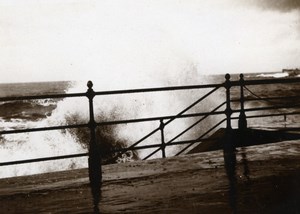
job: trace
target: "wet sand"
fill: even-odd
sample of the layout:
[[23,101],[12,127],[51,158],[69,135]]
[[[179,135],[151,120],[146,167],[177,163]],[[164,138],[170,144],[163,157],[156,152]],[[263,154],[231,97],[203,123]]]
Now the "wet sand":
[[[235,213],[300,213],[300,140],[293,140],[283,142],[237,148],[235,153],[224,155],[222,150],[213,151],[168,158],[103,166],[103,178],[102,197],[99,204],[101,213]],[[89,185],[87,169],[76,170],[4,179],[0,179],[0,213],[92,213],[92,198]]]

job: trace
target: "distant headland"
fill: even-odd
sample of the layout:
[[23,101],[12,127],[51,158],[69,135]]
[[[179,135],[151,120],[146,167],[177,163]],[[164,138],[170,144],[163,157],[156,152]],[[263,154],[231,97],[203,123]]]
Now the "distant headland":
[[288,73],[290,77],[291,76],[296,76],[300,75],[300,69],[298,68],[294,68],[296,69],[282,69],[283,74],[284,73]]

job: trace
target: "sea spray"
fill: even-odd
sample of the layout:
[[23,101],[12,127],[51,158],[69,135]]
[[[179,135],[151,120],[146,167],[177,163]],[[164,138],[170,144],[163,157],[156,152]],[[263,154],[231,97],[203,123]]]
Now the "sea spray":
[[[79,144],[75,143],[73,137],[67,132],[63,134],[59,131],[51,131],[47,132],[31,133],[21,134],[17,134],[21,137],[16,137],[17,135],[11,135],[11,139],[4,138],[5,142],[1,142],[1,148],[0,152],[1,158],[1,162],[10,161],[30,159],[63,155],[68,154],[74,154],[79,153],[84,151],[82,147]],[[1,167],[0,177],[8,177],[41,173],[46,172],[66,170],[68,169],[86,167],[85,161],[81,158],[79,159],[67,159],[58,161],[54,161],[40,162],[29,164],[13,165],[5,167]]]
[[[100,128],[96,128],[96,143],[99,145],[102,159],[102,164],[116,163],[132,161],[138,158],[136,152],[130,150],[126,152],[113,152],[113,150],[120,149],[127,147],[126,141],[122,139],[118,139],[117,131],[115,127],[111,125],[106,126],[101,126]],[[87,128],[76,128],[68,130],[68,131],[79,144],[84,148],[88,150],[91,137],[90,134],[90,130]],[[73,114],[66,117],[67,124],[81,124],[85,119],[79,114]],[[101,118],[97,118],[97,120],[101,121]],[[102,118],[103,120],[103,115]]]
[[[33,132],[28,133],[12,134],[2,135],[0,147],[0,161],[3,162],[31,159],[64,155],[81,153],[86,151],[74,138],[68,131],[55,130],[51,131]],[[36,118],[29,116],[21,119],[17,116],[18,119],[1,119],[3,130],[9,130],[44,127],[59,125],[64,125],[65,121],[65,115],[69,112],[64,110],[70,109],[71,106],[66,107],[66,99],[56,101],[46,102],[35,100],[31,102],[34,106],[36,102],[41,105],[45,105],[45,108],[56,103],[57,108],[42,117]],[[78,168],[87,167],[87,162],[86,158],[67,159],[54,161],[39,162],[28,164],[14,165],[2,167],[1,166],[0,177],[8,177],[33,174],[40,173]],[[29,111],[37,111],[33,106],[33,110],[25,109],[27,116]]]
[[[154,92],[152,93],[126,94],[119,95],[97,96],[94,99],[94,104],[96,121],[100,122],[131,119],[153,117],[178,114],[177,113],[182,110],[183,106],[177,92]],[[107,133],[107,130],[114,130],[109,132],[110,136],[110,142],[113,138],[115,142],[123,142],[122,145],[130,146],[158,127],[160,124],[159,120],[151,122],[146,122],[131,124],[112,125],[103,127],[103,126],[98,127],[99,132]],[[141,143],[138,146],[156,144],[161,143],[160,132],[158,132]],[[138,150],[137,153],[139,158],[143,158],[149,154],[153,149],[148,149],[146,150]],[[83,115],[79,112],[83,109],[83,106],[77,109],[75,114],[68,118],[68,121],[72,121],[74,117],[78,119],[78,115]],[[181,128],[182,124],[178,123],[177,129]],[[160,157],[162,156],[157,154],[152,157]],[[84,121],[84,117],[80,117],[80,121]],[[166,136],[170,135],[170,132],[166,132]],[[169,152],[170,155],[175,152]],[[100,135],[97,139],[101,139]]]
[[[100,122],[130,119],[173,115],[177,114],[190,105],[210,90],[191,90],[185,91],[157,92],[132,94],[96,96],[94,100],[95,116],[96,122]],[[1,151],[1,162],[18,160],[80,153],[88,151],[89,138],[89,131],[86,127],[82,129],[71,129],[8,135],[2,136]],[[134,151],[130,151],[124,154],[113,154],[106,156],[111,149],[116,148],[122,148],[127,147],[133,144],[155,129],[159,127],[160,121],[124,124],[104,126],[97,127],[97,135],[98,143],[103,146],[104,163],[111,163],[110,160],[113,156],[115,162],[119,162],[130,161],[148,156],[154,149],[147,149]],[[50,126],[80,124],[85,124],[89,122],[88,98],[84,97],[80,98],[67,98],[57,101],[55,109],[47,114],[45,118],[41,118],[31,121],[20,120],[15,126],[15,128],[20,125],[24,128],[45,127]],[[0,176],[7,177],[63,170],[87,167],[86,157],[82,158],[67,159],[58,161],[51,161],[11,166],[2,168]],[[193,118],[186,119],[176,119],[165,127],[164,133],[166,142],[187,128],[198,119]],[[191,140],[196,138],[213,123],[210,118],[203,123],[187,132],[181,137],[175,140]],[[207,111],[219,100],[209,98],[186,113],[191,113]],[[139,144],[139,146],[145,145],[158,144],[161,142],[161,134],[158,130],[154,135]],[[66,92],[83,92],[87,90],[85,82],[78,82]],[[166,149],[167,156],[172,156],[185,146],[171,146]],[[37,102],[46,106],[52,105],[53,101],[50,102]],[[150,158],[156,158],[161,157],[161,152],[158,152]],[[94,84],[97,89],[97,80]],[[189,82],[181,80],[180,83]]]

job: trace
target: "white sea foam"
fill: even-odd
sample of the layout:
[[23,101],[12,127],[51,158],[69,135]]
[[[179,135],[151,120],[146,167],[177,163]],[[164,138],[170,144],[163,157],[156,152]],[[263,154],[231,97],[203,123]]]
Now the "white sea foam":
[[[0,154],[1,158],[0,159],[1,162],[22,160],[63,155],[81,153],[85,151],[78,143],[74,142],[74,138],[67,133],[67,132],[63,134],[59,131],[50,131],[52,132],[36,133],[18,134],[9,139],[5,138],[6,143],[5,141],[4,145],[1,145]],[[0,177],[8,177],[40,173],[65,170],[69,169],[86,167],[87,165],[85,160],[76,158],[78,159],[66,159],[59,161],[55,161],[39,162],[32,164],[13,165],[2,168],[0,172]]]
[[[175,115],[191,104],[205,92],[197,90],[186,92],[166,92],[141,94],[97,96],[94,98],[95,116],[96,122],[161,116],[166,115]],[[74,135],[74,133],[67,129],[67,130],[46,131],[8,135],[4,135],[0,147],[0,162],[64,155],[87,152],[84,145],[88,143],[89,139],[81,139]],[[57,107],[48,118],[30,122],[23,120],[5,121],[1,121],[2,125],[8,129],[23,128],[44,127],[62,125],[77,123],[87,123],[89,120],[89,110],[88,100],[85,96],[80,98],[65,98],[57,103]],[[0,173],[0,177],[7,177],[24,175],[78,168],[87,167],[86,157],[67,160],[40,162],[32,164],[13,165],[8,167],[3,167]],[[126,142],[127,146],[131,145],[143,137],[151,131],[159,127],[160,123],[159,121],[113,126],[114,132],[113,138],[117,141]],[[171,124],[165,127],[165,140],[166,142],[188,127],[195,120],[182,120],[178,119]],[[161,133],[159,131],[139,145],[159,144],[161,141]],[[82,92],[86,91],[85,83],[79,82],[67,92]],[[218,99],[215,99],[203,104],[196,106],[196,109],[204,110]],[[167,155],[172,156],[178,151],[179,147],[167,147]],[[139,157],[143,158],[149,154],[153,149],[146,150],[138,150]],[[198,132],[194,130],[193,132],[187,132],[187,137],[178,139],[190,140]],[[127,157],[122,157],[117,162],[130,161]],[[160,151],[151,158],[161,157]],[[209,127],[209,122],[205,121],[205,127]],[[95,88],[97,88],[97,82],[95,82]],[[76,121],[76,117],[81,119]]]
[[[16,161],[21,160],[64,155],[82,153],[86,151],[68,131],[55,130],[53,131],[48,131],[3,135],[0,146],[0,162]],[[87,167],[86,158],[78,158],[74,159],[68,159],[56,161],[39,162],[32,164],[13,165],[1,168],[0,177],[8,177],[25,175],[55,171],[65,170],[73,168],[78,168]],[[65,121],[65,116],[69,111],[63,111],[72,108],[76,102],[71,105],[63,100],[57,103],[57,109],[53,112],[51,116],[45,119],[36,121],[28,121],[21,119],[13,119],[9,121],[3,120],[0,121],[2,126],[6,130],[22,129],[38,127],[44,127],[58,125],[62,125]]]
[[289,74],[285,72],[279,72],[281,73],[276,73],[264,74],[260,74],[256,76],[258,77],[270,77],[277,78],[281,78],[289,76]]
[[41,105],[46,107],[47,106],[56,105],[56,101],[52,99],[41,99],[37,100],[33,100],[30,102]]

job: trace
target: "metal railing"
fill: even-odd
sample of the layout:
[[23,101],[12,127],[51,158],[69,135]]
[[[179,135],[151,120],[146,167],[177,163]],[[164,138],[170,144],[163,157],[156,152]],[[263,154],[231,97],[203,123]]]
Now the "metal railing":
[[[299,114],[299,112],[275,113],[246,116],[246,112],[256,112],[269,110],[300,107],[299,103],[287,104],[271,105],[263,107],[255,107],[245,109],[244,104],[247,101],[269,101],[281,99],[284,97],[272,97],[264,98],[253,95],[254,96],[246,99],[244,96],[244,90],[250,91],[246,86],[272,84],[281,84],[300,83],[300,78],[269,79],[253,80],[244,80],[242,73],[238,81],[230,81],[230,74],[225,74],[225,82],[217,84],[196,85],[138,89],[107,91],[94,92],[93,88],[93,84],[90,80],[87,85],[89,89],[84,93],[74,93],[36,96],[4,97],[0,98],[0,102],[9,101],[31,100],[55,98],[61,98],[84,97],[88,98],[89,102],[89,122],[82,124],[67,125],[11,130],[0,131],[0,135],[16,134],[20,133],[46,131],[65,129],[84,128],[89,128],[91,137],[89,148],[89,152],[85,153],[66,155],[51,157],[47,157],[24,160],[1,162],[0,166],[4,166],[16,164],[20,164],[61,159],[72,158],[86,156],[100,157],[99,161],[101,161],[101,152],[97,143],[96,134],[96,128],[102,126],[123,124],[158,121],[158,127],[128,147],[110,150],[111,153],[126,152],[130,150],[138,150],[152,148],[158,148],[142,159],[147,159],[151,157],[161,149],[162,157],[166,157],[165,147],[183,144],[189,144],[176,155],[181,154],[194,144],[202,141],[219,126],[226,122],[226,129],[231,129],[231,121],[238,119],[238,125],[239,129],[243,129],[247,128],[247,118],[265,117],[274,116]],[[93,100],[95,96],[115,95],[139,93],[187,90],[192,90],[195,89],[212,89],[197,100],[176,115],[130,119],[124,120],[118,120],[102,122],[96,122],[95,117]],[[225,117],[214,125],[208,130],[195,140],[183,141],[174,141],[204,120],[213,115],[224,115]],[[185,113],[220,89],[225,88],[226,100],[209,112]],[[187,118],[194,118],[199,116],[201,118],[167,142],[165,142],[164,128],[171,123],[176,119]],[[161,132],[161,142],[154,144],[141,146],[140,143],[159,131]],[[231,87],[240,87],[240,99],[231,99]],[[231,109],[231,102],[240,102],[240,109]],[[231,117],[235,113],[239,113],[239,117]],[[284,98],[299,98],[300,96],[292,96]],[[225,106],[225,110],[219,110]]]
[[[261,117],[265,117],[300,114],[300,111],[261,114],[246,116],[247,112],[260,112],[268,110],[297,108],[300,107],[300,103],[281,103],[274,105],[274,100],[294,98],[292,99],[300,99],[300,96],[283,97],[279,96],[271,97],[261,97],[250,90],[247,86],[253,86],[271,84],[283,84],[300,83],[300,78],[269,79],[253,80],[245,80],[241,73],[240,79],[235,81],[230,81],[230,74],[225,74],[225,82],[217,84],[196,85],[138,89],[94,92],[93,88],[93,84],[90,80],[87,85],[89,89],[84,93],[75,93],[35,96],[5,97],[0,98],[0,102],[26,100],[31,100],[55,98],[62,98],[85,97],[89,100],[89,123],[44,127],[32,128],[16,130],[8,130],[0,131],[0,136],[4,135],[55,130],[81,128],[88,128],[90,131],[90,139],[88,152],[84,153],[49,157],[43,157],[33,159],[1,162],[0,166],[4,166],[62,159],[73,158],[88,156],[89,174],[92,191],[94,199],[95,209],[100,196],[99,189],[101,187],[102,173],[102,158],[101,147],[97,141],[96,130],[99,127],[113,125],[136,123],[157,121],[159,126],[128,147],[124,148],[116,148],[108,152],[121,154],[130,151],[146,149],[152,148],[156,149],[142,159],[148,159],[158,152],[162,151],[162,158],[166,157],[166,149],[168,146],[181,145],[187,145],[175,155],[182,154],[195,144],[207,140],[211,133],[226,122],[226,131],[229,133],[232,128],[232,120],[238,120],[238,128],[244,131],[247,127],[247,119]],[[94,102],[94,97],[99,96],[117,95],[155,92],[172,91],[196,90],[194,89],[210,89],[210,90],[177,114],[173,115],[130,119],[99,122],[95,121]],[[188,111],[207,98],[211,96],[221,89],[225,89],[225,100],[209,112],[188,113]],[[186,140],[176,141],[190,130],[197,126],[207,118],[215,115],[223,115],[222,119],[216,123],[194,140]],[[199,118],[185,129],[169,140],[165,139],[165,128],[175,120],[186,118]],[[272,105],[260,107],[245,108],[244,103],[252,101],[270,101]],[[148,138],[158,132],[160,132],[161,142],[149,145],[140,145]],[[238,87],[240,96],[239,98],[231,99],[231,91],[233,87]],[[231,103],[239,103],[239,109],[233,109]],[[244,91],[249,92],[252,96],[245,98]],[[231,116],[234,114],[239,114],[239,116]],[[231,143],[225,140],[224,143]]]

